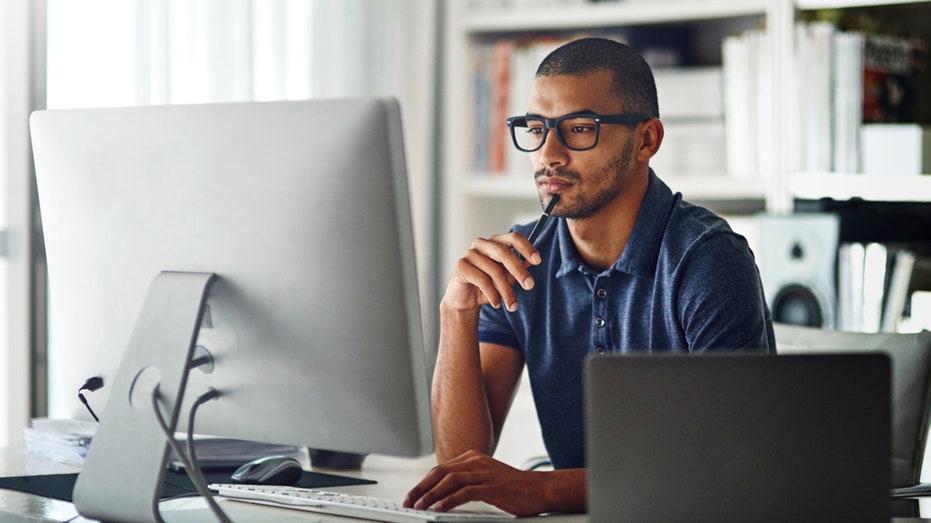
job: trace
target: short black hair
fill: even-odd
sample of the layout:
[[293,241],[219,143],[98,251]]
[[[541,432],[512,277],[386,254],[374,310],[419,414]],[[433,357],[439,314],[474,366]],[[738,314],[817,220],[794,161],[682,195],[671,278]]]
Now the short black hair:
[[650,67],[640,54],[631,47],[620,42],[605,38],[587,37],[571,41],[557,48],[544,58],[537,70],[536,76],[582,76],[603,71],[611,73],[613,78],[613,91],[623,106],[625,112],[646,114],[652,117],[659,117],[659,112],[655,81]]

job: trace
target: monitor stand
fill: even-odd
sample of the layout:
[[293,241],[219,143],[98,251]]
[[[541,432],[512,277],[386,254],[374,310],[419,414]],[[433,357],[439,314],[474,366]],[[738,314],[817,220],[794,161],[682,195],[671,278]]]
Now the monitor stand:
[[206,299],[216,275],[207,273],[161,272],[154,280],[148,291],[112,387],[99,425],[94,436],[73,493],[74,504],[82,516],[107,521],[162,522],[158,508],[158,501],[166,467],[168,444],[152,409],[152,396],[156,386],[159,404],[169,430],[175,432]]

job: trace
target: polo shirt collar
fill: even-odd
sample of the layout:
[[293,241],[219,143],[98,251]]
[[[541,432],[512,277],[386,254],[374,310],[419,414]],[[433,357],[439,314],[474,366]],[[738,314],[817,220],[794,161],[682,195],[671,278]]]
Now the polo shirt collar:
[[[667,185],[655,175],[654,171],[650,168],[648,187],[638,213],[634,228],[628,240],[621,258],[608,271],[617,271],[639,276],[651,277],[654,273],[657,259],[668,216],[673,200],[673,194]],[[565,219],[559,219],[557,231],[557,240],[560,252],[563,253],[562,262],[555,276],[560,277],[575,271],[580,271],[587,274],[595,273],[584,264],[575,246],[568,229]]]

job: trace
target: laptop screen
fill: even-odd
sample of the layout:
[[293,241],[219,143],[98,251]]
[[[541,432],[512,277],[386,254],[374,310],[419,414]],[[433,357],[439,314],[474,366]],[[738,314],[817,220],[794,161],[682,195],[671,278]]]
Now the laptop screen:
[[890,482],[890,361],[881,353],[820,355],[599,356],[588,359],[586,367],[586,439],[589,522],[651,521],[888,521]]

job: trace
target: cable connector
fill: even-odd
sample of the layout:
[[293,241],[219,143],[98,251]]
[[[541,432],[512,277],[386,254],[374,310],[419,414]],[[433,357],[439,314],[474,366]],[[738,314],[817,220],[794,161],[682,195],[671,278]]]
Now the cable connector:
[[94,391],[98,390],[103,387],[104,382],[102,377],[98,376],[94,376],[87,379],[81,388],[79,388],[79,393],[83,391],[83,390]]
[[198,405],[205,403],[209,401],[218,399],[221,395],[219,391],[211,387],[205,393],[198,397],[196,401]]
[[93,376],[95,377],[88,378],[83,385],[79,388],[77,396],[84,405],[95,421],[100,422],[98,417],[90,406],[87,400],[82,393],[85,389],[92,392],[98,390],[103,387],[104,382],[102,377],[98,376]]

